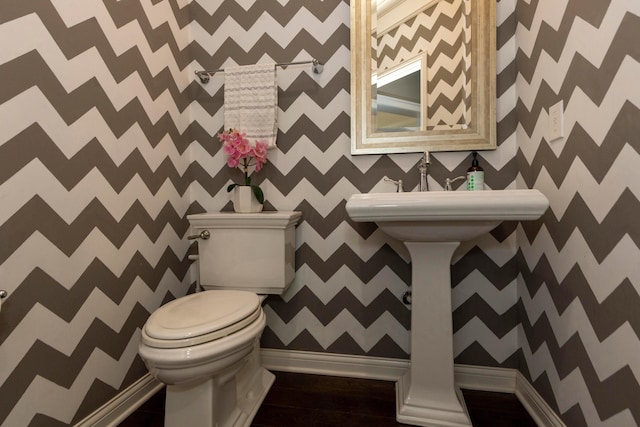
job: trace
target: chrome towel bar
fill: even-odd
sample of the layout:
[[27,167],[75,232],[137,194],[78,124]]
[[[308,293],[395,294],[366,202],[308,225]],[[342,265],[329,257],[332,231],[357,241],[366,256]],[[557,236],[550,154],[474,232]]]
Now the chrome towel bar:
[[[323,65],[315,58],[311,60],[280,63],[276,63],[275,66],[281,67],[285,67],[293,65],[312,64],[312,70],[314,74],[321,74],[323,71]],[[219,72],[224,72],[224,67],[219,69],[209,70],[199,70],[194,73],[201,79],[201,83],[205,84],[209,82],[211,76]]]

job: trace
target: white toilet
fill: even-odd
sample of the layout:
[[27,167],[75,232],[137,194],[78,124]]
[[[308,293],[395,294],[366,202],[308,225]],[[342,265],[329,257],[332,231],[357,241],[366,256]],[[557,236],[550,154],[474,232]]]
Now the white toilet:
[[189,215],[188,219],[199,239],[199,260],[200,286],[205,290],[169,302],[151,314],[143,329],[139,353],[152,375],[167,385],[165,417],[165,426],[215,427],[248,426],[276,377],[261,366],[259,340],[266,323],[261,305],[263,298],[257,294],[282,294],[294,279],[295,227],[301,216],[301,212],[268,212],[244,214],[221,212]]

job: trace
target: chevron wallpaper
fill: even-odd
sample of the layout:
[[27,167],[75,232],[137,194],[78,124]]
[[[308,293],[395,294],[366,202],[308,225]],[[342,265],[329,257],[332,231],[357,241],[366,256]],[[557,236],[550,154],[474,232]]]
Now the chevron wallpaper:
[[[390,191],[382,176],[404,179],[407,190],[418,186],[417,155],[355,156],[349,155],[349,4],[347,0],[198,0],[89,0],[84,2],[4,0],[0,4],[0,287],[10,292],[0,314],[0,425],[62,426],[74,424],[146,373],[137,353],[140,326],[159,304],[188,293],[196,276],[187,259],[187,213],[230,208],[226,186],[232,176],[215,135],[222,127],[224,74],[218,74],[205,86],[193,78],[193,70],[270,61],[283,62],[318,58],[326,67],[318,77],[304,65],[279,70],[279,146],[269,154],[270,163],[255,178],[265,189],[268,209],[301,209],[304,219],[297,229],[297,277],[287,295],[267,299],[268,325],[263,337],[263,347],[401,358],[407,358],[410,309],[400,301],[411,279],[406,250],[371,225],[351,223],[344,210],[345,199],[354,192]],[[636,183],[639,90],[631,85],[638,63],[638,7],[633,0],[536,2],[500,0],[498,7],[498,150],[481,154],[489,188],[538,187],[549,196],[553,207],[542,221],[522,226],[508,223],[458,250],[452,269],[456,363],[520,368],[570,425],[633,425],[640,420],[638,403],[639,289],[632,258],[638,252]],[[430,186],[440,188],[446,177],[463,174],[470,162],[469,153],[436,153],[432,158]],[[566,102],[567,138],[554,144],[545,142],[546,108],[560,98]]]
[[[640,88],[637,77],[640,71],[640,6],[636,0],[619,1],[579,0],[547,1],[517,2],[517,26],[518,163],[523,185],[538,188],[548,196],[552,205],[541,223],[526,225],[519,239],[521,250],[519,256],[523,280],[520,289],[521,370],[569,426],[593,425],[634,426],[640,424],[640,273],[638,267],[640,236],[639,212],[640,142]],[[548,107],[563,100],[565,111],[565,138],[551,143],[546,133]]]
[[184,13],[174,2],[100,1],[34,1],[0,1],[0,218],[0,286],[10,293],[0,313],[0,424],[4,426],[53,426],[74,424],[144,374],[146,370],[137,353],[140,329],[150,313],[163,302],[185,294],[189,286],[185,215],[189,207],[189,124],[190,85],[195,85],[189,72],[188,35]]

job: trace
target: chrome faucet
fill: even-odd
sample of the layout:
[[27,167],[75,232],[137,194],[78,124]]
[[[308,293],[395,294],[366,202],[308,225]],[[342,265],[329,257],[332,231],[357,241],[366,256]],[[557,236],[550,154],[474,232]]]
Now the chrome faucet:
[[428,151],[425,151],[423,156],[419,162],[417,166],[420,174],[420,177],[418,191],[429,191],[427,176],[428,172],[428,168],[430,164],[430,159]]

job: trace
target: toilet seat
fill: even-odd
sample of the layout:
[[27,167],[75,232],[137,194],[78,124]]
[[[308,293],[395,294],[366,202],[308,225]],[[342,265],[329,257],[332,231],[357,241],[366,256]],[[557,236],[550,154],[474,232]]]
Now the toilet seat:
[[150,347],[163,348],[179,348],[193,346],[222,338],[243,329],[258,319],[262,310],[259,297],[254,293],[245,291],[225,290],[205,291],[179,298],[164,305],[154,312],[147,321],[142,332],[142,342]]

